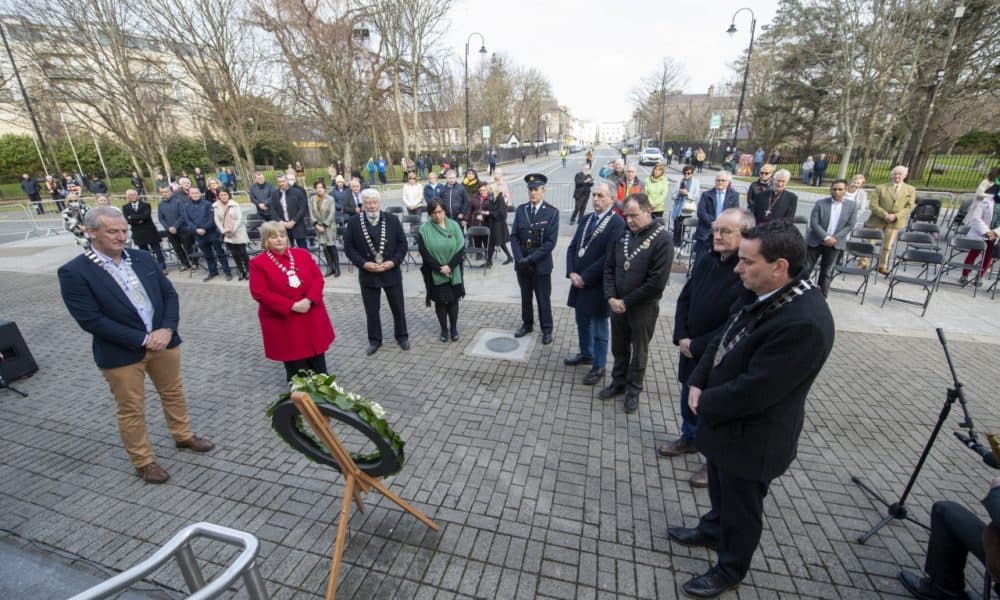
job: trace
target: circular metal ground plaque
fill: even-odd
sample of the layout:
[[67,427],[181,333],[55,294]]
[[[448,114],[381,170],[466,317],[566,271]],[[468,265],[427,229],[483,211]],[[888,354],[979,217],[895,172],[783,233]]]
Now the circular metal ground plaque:
[[519,349],[519,344],[515,339],[508,337],[496,337],[488,340],[485,344],[487,349],[493,352],[502,353],[507,353]]

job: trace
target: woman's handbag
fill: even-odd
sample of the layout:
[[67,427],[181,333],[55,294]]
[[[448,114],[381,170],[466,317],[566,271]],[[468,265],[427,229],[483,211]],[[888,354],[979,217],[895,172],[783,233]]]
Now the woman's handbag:
[[684,201],[681,210],[681,216],[693,216],[697,211],[697,202],[693,198],[687,197]]

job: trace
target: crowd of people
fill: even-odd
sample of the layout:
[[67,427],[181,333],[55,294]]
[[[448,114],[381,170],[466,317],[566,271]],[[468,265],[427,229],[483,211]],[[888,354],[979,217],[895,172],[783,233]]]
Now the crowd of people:
[[[656,448],[664,458],[700,453],[706,459],[689,483],[709,490],[710,508],[693,527],[671,526],[666,533],[677,544],[715,548],[718,558],[710,570],[682,584],[687,595],[710,598],[738,585],[747,575],[763,528],[763,500],[772,481],[784,473],[795,458],[807,393],[831,351],[835,327],[826,301],[833,268],[856,226],[882,230],[885,242],[878,269],[884,273],[895,235],[905,227],[916,198],[904,166],[893,168],[890,181],[866,193],[863,176],[832,180],[828,196],[814,203],[804,237],[793,223],[799,200],[787,187],[791,173],[762,161],[744,197],[733,189],[729,171],[716,173],[712,187],[701,191],[693,165],[684,165],[679,179],[672,183],[658,164],[643,182],[635,166],[618,158],[596,179],[585,162],[575,179],[565,271],[570,287],[567,301],[575,316],[578,350],[564,359],[566,367],[587,366],[581,382],[591,387],[606,380],[608,350],[612,356],[611,378],[596,395],[607,402],[621,395],[626,415],[639,410],[652,337],[659,322],[660,302],[674,262],[679,220],[696,217],[692,269],[674,307],[672,340],[678,351],[679,437]],[[528,336],[538,324],[542,346],[552,344],[555,333],[551,302],[553,253],[559,241],[560,211],[545,200],[547,177],[539,173],[526,174],[527,202],[515,206],[500,168],[485,182],[471,169],[461,178],[448,168],[441,183],[432,171],[422,185],[416,171],[407,172],[402,204],[408,215],[427,217],[404,223],[396,213],[383,209],[380,191],[331,171],[332,191],[320,179],[307,194],[298,169],[290,168],[272,187],[258,171],[248,192],[260,223],[261,252],[249,260],[246,216],[221,183],[208,178],[205,195],[185,177],[175,190],[163,185],[157,216],[183,270],[199,259],[206,261],[209,281],[221,270],[230,279],[227,251],[256,301],[265,357],[283,363],[286,380],[301,371],[327,372],[326,353],[336,336],[323,298],[324,277],[341,275],[337,241],[356,270],[367,326],[368,357],[382,348],[381,300],[383,291],[393,319],[393,336],[401,351],[410,350],[401,268],[414,244],[419,253],[427,305],[434,307],[442,343],[460,341],[459,306],[465,292],[464,264],[470,230],[484,226],[489,265],[498,246],[513,264],[521,299],[521,319],[513,337]],[[160,393],[168,427],[178,447],[206,453],[215,445],[191,433],[179,374],[178,299],[169,281],[151,206],[132,188],[121,210],[106,204],[78,212],[78,231],[88,241],[84,255],[64,265],[59,274],[64,301],[79,325],[95,337],[94,357],[117,402],[122,440],[140,478],[161,484],[169,475],[156,463],[145,431],[143,381],[147,372]],[[985,180],[980,199],[969,214],[970,233],[994,245],[1000,228],[1000,171]],[[951,570],[928,567],[929,579],[906,574],[903,584],[916,591],[956,586]],[[328,266],[325,275],[308,249],[307,237],[315,237]],[[125,249],[129,229],[134,244],[148,253]],[[818,285],[811,280],[814,264],[819,268]],[[79,207],[78,199],[69,200],[67,212]]]

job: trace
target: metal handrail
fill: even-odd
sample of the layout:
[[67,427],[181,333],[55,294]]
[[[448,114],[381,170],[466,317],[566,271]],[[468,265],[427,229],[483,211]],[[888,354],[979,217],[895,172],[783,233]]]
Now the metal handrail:
[[[128,588],[156,570],[170,559],[174,557],[191,593],[188,600],[207,600],[215,597],[227,590],[237,578],[242,576],[250,598],[254,600],[265,600],[268,596],[256,562],[259,546],[257,537],[249,533],[206,522],[200,522],[185,527],[172,537],[166,544],[145,560],[114,577],[73,596],[70,600],[93,600],[110,597]],[[228,568],[207,584],[198,566],[190,544],[191,539],[205,537],[228,544],[242,546],[243,550]]]

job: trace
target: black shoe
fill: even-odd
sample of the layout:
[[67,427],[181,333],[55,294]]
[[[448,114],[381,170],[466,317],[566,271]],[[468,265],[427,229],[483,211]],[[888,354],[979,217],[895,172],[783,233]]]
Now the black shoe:
[[548,345],[552,343],[553,342],[553,338],[552,333],[543,333],[542,340],[542,344],[544,345]]
[[589,356],[579,353],[572,356],[564,359],[564,364],[567,366],[575,366],[583,364],[592,364],[593,360],[591,356]]
[[217,275],[211,274],[209,275],[203,279],[203,282],[208,282],[217,277]]
[[454,332],[452,333],[451,334],[451,339],[454,343],[455,342],[459,341],[460,337],[459,333],[455,332]]
[[903,585],[911,595],[921,600],[963,600],[968,597],[964,590],[960,592],[950,592],[942,590],[935,586],[929,577],[923,577],[919,574],[909,571],[904,570],[899,573],[898,577]]
[[733,583],[729,581],[716,569],[712,568],[706,573],[700,576],[694,578],[685,583],[682,587],[683,592],[690,597],[699,598],[714,598],[729,590],[738,586],[739,582]]
[[605,374],[605,369],[601,368],[602,369],[592,369],[584,376],[583,381],[583,385],[595,385],[604,378]]
[[225,278],[227,281],[231,281],[233,279],[231,274],[227,274],[226,273]]
[[504,265],[512,264],[513,260],[511,257],[509,257],[501,264]]
[[719,540],[709,537],[696,528],[674,527],[668,527],[667,532],[669,538],[674,541],[683,545],[693,547],[704,547],[712,549],[716,548]]
[[447,342],[448,340],[448,333],[444,331],[443,330],[440,334],[439,339],[442,342]]
[[366,351],[367,356],[370,356],[377,352],[381,345],[378,343],[370,342]]
[[514,338],[519,338],[524,336],[529,333],[532,333],[533,328],[529,326],[527,327],[523,325],[514,332]]
[[398,341],[399,346],[402,350],[406,351],[410,349],[410,344],[408,340],[409,339],[403,339]]
[[624,385],[617,385],[613,383],[612,384],[602,389],[598,394],[599,398],[603,400],[611,399],[620,394],[624,392],[625,388]]
[[638,407],[639,401],[638,392],[627,392],[625,398],[624,405],[624,409],[625,413],[631,414],[636,412]]

